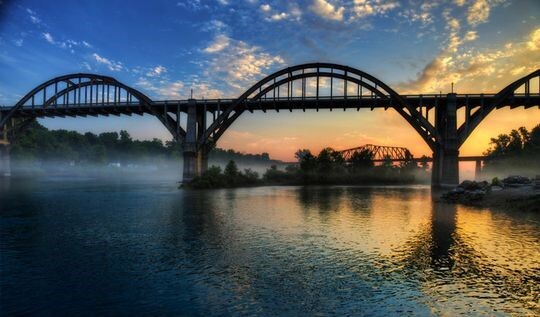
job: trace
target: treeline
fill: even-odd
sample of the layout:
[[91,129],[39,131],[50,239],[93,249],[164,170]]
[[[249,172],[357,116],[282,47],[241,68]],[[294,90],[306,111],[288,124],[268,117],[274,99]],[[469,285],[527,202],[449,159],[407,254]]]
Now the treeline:
[[298,160],[297,164],[287,166],[285,170],[280,170],[274,164],[260,179],[257,173],[247,169],[242,172],[237,169],[234,161],[230,161],[224,171],[214,166],[200,176],[195,178],[189,186],[197,189],[245,186],[262,185],[300,185],[323,184],[354,184],[358,185],[367,184],[400,184],[430,181],[426,163],[420,166],[415,161],[409,152],[406,160],[394,165],[389,157],[379,165],[375,165],[373,152],[366,150],[354,152],[347,161],[340,152],[330,148],[325,148],[316,156],[306,149],[298,150],[295,155]]
[[389,156],[380,165],[376,165],[374,161],[374,153],[366,149],[361,151],[354,152],[348,160],[343,157],[342,153],[331,148],[325,148],[316,155],[312,154],[310,150],[305,149],[299,150],[294,154],[298,160],[298,164],[293,166],[289,166],[285,171],[281,171],[275,168],[271,168],[265,173],[264,178],[269,181],[280,182],[289,179],[294,179],[296,183],[307,184],[344,184],[411,183],[420,180],[428,180],[427,165],[419,166],[414,160],[413,156],[408,152],[405,161],[394,164]]
[[[134,140],[127,131],[111,132],[96,134],[89,132],[82,134],[75,131],[59,130],[50,130],[35,122],[22,133],[13,145],[11,152],[14,161],[34,162],[59,161],[81,164],[99,164],[118,163],[125,164],[150,162],[154,163],[160,160],[173,160],[177,162],[182,159],[182,148],[177,142],[171,141],[164,142],[156,138],[149,140]],[[256,154],[246,154],[230,150],[215,148],[209,154],[210,161],[223,161],[234,160],[240,163],[279,164],[281,161],[271,160],[268,153]]]
[[491,138],[490,147],[484,154],[487,158],[484,167],[484,172],[500,173],[501,170],[508,171],[516,174],[520,172],[529,173],[540,173],[540,123],[529,131],[523,127],[511,130],[509,134],[502,134],[495,138]]

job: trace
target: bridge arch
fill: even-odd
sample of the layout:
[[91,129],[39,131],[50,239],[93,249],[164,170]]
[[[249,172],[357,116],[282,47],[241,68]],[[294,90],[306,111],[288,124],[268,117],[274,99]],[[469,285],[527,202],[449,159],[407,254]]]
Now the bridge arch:
[[40,109],[44,110],[52,108],[85,106],[116,105],[121,103],[126,104],[137,105],[145,110],[143,111],[155,115],[165,126],[174,137],[178,134],[176,123],[171,117],[165,114],[156,113],[152,106],[152,100],[143,93],[120,82],[112,77],[87,73],[76,73],[61,76],[51,79],[37,86],[20,99],[4,117],[0,118],[0,126],[4,126],[16,113],[29,107],[33,110]]
[[[263,99],[268,101],[268,93],[273,92],[272,98],[276,99],[276,89],[278,93],[278,100],[280,96],[279,88],[287,85],[287,99],[292,99],[294,90],[292,87],[295,81],[302,80],[302,98],[314,98],[305,96],[305,79],[316,78],[316,100],[327,98],[319,95],[321,78],[329,78],[331,82],[330,91],[332,95],[332,85],[333,79],[343,80],[343,87],[344,98],[357,99],[361,102],[360,96],[366,91],[375,99],[386,99],[390,104],[421,136],[431,149],[435,151],[438,133],[432,124],[415,108],[409,105],[404,98],[383,82],[372,75],[352,67],[329,63],[308,63],[282,69],[262,79],[246,91],[227,108],[216,119],[206,130],[198,142],[198,146],[203,149],[206,143],[215,144],[230,125],[246,110],[251,111],[249,104]],[[348,95],[348,82],[356,86],[357,94]]]
[[540,95],[540,69],[538,69],[533,72],[523,77],[516,80],[504,88],[495,95],[493,102],[477,109],[474,113],[469,116],[467,116],[465,122],[459,127],[457,132],[458,136],[458,140],[459,148],[464,143],[478,125],[494,110],[506,106],[516,94],[519,89],[523,87],[525,91],[523,95],[527,98],[531,96],[531,83],[534,79],[538,80],[539,86],[536,95]]

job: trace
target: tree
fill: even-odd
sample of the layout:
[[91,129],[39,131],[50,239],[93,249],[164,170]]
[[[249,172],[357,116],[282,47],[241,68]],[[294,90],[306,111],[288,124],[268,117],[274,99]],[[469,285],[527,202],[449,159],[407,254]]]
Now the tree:
[[299,150],[295,153],[295,157],[298,159],[300,166],[300,170],[304,173],[309,173],[314,172],[317,167],[317,160],[315,156],[307,149],[301,149],[303,150]]
[[238,176],[239,173],[238,168],[236,164],[233,160],[230,160],[226,166],[224,172],[225,176],[226,176],[229,178],[233,179]]
[[326,174],[332,172],[333,166],[333,154],[334,150],[331,148],[323,148],[317,157],[318,171],[321,173]]
[[359,151],[354,151],[348,161],[350,164],[351,168],[353,172],[357,172],[369,169],[373,167],[374,165],[373,158],[374,156],[373,152],[367,149],[363,149]]

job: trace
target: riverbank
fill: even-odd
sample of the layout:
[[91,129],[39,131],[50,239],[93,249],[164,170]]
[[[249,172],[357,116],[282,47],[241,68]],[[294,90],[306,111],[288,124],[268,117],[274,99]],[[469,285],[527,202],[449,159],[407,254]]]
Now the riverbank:
[[484,202],[485,207],[505,209],[505,210],[535,212],[540,213],[540,189],[535,189],[531,186],[525,186],[527,187],[515,188],[508,188],[500,191],[492,192]]
[[441,200],[450,203],[454,203],[478,207],[520,212],[533,212],[540,213],[540,187],[537,182],[532,181],[521,184],[505,184],[504,181],[491,185],[486,182],[479,182],[464,181],[460,185],[441,196]]

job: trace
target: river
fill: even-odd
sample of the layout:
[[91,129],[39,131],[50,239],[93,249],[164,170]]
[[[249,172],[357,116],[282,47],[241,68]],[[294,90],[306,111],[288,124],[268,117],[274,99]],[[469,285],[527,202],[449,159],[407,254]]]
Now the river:
[[540,315],[540,214],[510,213],[433,202],[430,188],[423,186],[384,187],[265,187],[199,191],[178,190],[172,180],[66,178],[40,177],[33,180],[5,179],[0,183],[0,315],[31,314],[57,316],[94,315],[279,316],[453,316],[461,314],[471,316]]

